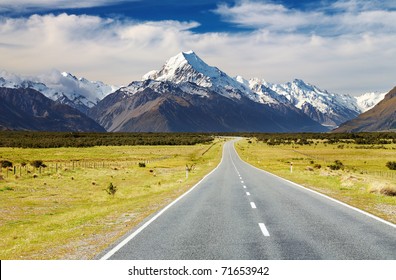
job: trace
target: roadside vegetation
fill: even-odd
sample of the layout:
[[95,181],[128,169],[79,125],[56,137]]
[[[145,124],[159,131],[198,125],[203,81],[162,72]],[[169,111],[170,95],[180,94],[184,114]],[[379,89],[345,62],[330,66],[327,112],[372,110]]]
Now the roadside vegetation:
[[[201,139],[203,143],[191,145],[176,145],[138,146],[125,145],[119,146],[110,145],[81,148],[71,147],[49,148],[28,148],[0,147],[0,161],[4,162],[0,171],[0,248],[0,259],[91,259],[149,216],[165,206],[190,188],[220,163],[223,140],[205,136],[193,136]],[[145,140],[158,143],[166,140],[150,135],[132,136]],[[186,166],[194,166],[186,177]],[[169,135],[169,139],[181,140],[174,136]],[[67,138],[65,134],[56,134],[61,135]]]
[[257,167],[335,198],[346,203],[374,214],[396,224],[396,171],[392,169],[396,156],[396,133],[361,133],[359,134],[322,134],[315,136],[316,134],[283,135],[256,135],[236,143],[236,148],[242,159]]

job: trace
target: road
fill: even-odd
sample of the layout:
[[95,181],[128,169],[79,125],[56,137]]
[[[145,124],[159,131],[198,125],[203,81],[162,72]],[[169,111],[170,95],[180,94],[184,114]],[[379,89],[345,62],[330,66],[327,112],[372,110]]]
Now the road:
[[240,159],[233,146],[235,141],[229,141],[224,146],[222,160],[218,167],[184,196],[158,214],[116,246],[102,253],[100,259],[160,259],[167,260],[188,259],[219,260],[246,259],[293,259],[325,260],[342,259],[396,259],[396,226],[367,215],[332,199],[255,168]]

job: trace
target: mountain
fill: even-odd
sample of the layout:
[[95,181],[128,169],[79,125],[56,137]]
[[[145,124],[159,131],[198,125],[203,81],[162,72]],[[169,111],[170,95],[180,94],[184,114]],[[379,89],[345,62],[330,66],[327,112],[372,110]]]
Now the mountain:
[[308,116],[314,120],[327,127],[332,128],[336,127],[340,124],[357,116],[361,113],[361,108],[357,104],[356,98],[349,95],[331,93],[325,90],[322,90],[315,86],[304,82],[303,80],[297,79],[284,84],[273,84],[256,78],[248,81],[249,87],[254,91],[267,96],[268,102],[274,104],[279,102],[280,103],[291,104],[302,111]]
[[77,110],[66,105],[58,103],[46,97],[42,93],[30,88],[12,88],[0,87],[0,130],[22,130],[45,131],[73,131],[96,132],[103,132],[106,130],[84,114]]
[[0,72],[0,87],[15,88],[30,88],[38,91],[42,93],[47,97],[62,104],[66,104],[85,113],[100,100],[110,93],[116,91],[119,87],[108,85],[98,81],[89,81],[84,78],[78,78],[71,74],[66,72],[61,72],[54,70],[48,73],[33,77],[24,77],[9,73],[4,71]]
[[54,70],[45,74],[33,77],[25,77],[0,71],[0,87],[15,89],[32,89],[40,92],[57,103],[70,106],[93,118],[109,131],[262,131],[280,132],[305,131],[328,131],[353,118],[377,104],[385,96],[377,93],[364,94],[358,97],[332,93],[298,79],[282,84],[274,84],[258,78],[247,80],[240,76],[233,78],[216,67],[207,64],[192,51],[180,53],[168,60],[160,70],[154,70],[144,75],[142,80],[133,82],[121,88],[76,77],[70,73]]
[[361,112],[362,113],[367,111],[371,109],[377,104],[385,98],[386,93],[370,92],[371,93],[366,93],[356,97],[355,98],[357,102],[357,106],[360,108]]
[[217,68],[209,66],[198,57],[193,51],[177,54],[167,61],[161,70],[150,72],[144,76],[142,81],[135,82],[107,96],[89,111],[89,115],[109,131],[249,131],[272,132],[326,131],[326,129],[308,117],[298,109],[290,105],[280,104],[269,105],[264,103],[259,94],[255,93],[247,87],[229,76]]
[[216,67],[209,66],[192,51],[182,52],[168,60],[165,64],[162,69],[158,71],[154,70],[143,76],[143,80],[167,81],[177,84],[183,84],[187,82],[195,84],[201,87],[209,89],[225,97],[230,98],[238,99],[244,96],[257,102],[260,102],[260,98],[247,87],[229,76],[225,73]]
[[373,131],[381,131],[396,130],[396,87],[387,93],[382,101],[381,101],[371,109],[365,112],[360,115],[355,119],[349,121],[343,124],[332,132],[350,132]]

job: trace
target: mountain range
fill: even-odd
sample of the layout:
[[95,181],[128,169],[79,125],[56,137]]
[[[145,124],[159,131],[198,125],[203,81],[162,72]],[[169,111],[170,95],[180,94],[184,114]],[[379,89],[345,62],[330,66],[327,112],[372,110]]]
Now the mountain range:
[[3,88],[0,88],[0,130],[20,130],[43,131],[58,131],[105,132],[105,129],[93,120],[78,110],[67,105],[56,102],[46,97],[41,93],[36,90],[29,88]]
[[[128,86],[120,87],[107,85],[101,82],[93,82],[83,78],[78,78],[69,73],[54,70],[47,74],[34,77],[23,77],[5,72],[0,72],[0,91],[10,93],[7,89],[23,90],[31,89],[41,93],[47,98],[56,103],[72,107],[91,118],[108,131],[230,131],[285,132],[328,131],[372,108],[384,98],[385,94],[371,93],[355,97],[349,95],[331,93],[298,79],[284,84],[273,84],[257,78],[247,80],[240,76],[231,77],[216,67],[207,64],[192,51],[182,52],[168,60],[160,70],[154,70],[144,75],[141,81],[133,81]],[[5,125],[0,119],[0,125],[8,129],[21,129],[9,122]]]

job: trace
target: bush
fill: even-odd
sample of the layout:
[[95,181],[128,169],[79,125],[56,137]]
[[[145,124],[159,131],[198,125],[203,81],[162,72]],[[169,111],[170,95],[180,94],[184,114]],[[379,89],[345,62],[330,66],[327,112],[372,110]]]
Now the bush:
[[314,167],[316,169],[321,169],[321,165],[319,164],[315,164]]
[[396,161],[390,161],[386,163],[386,167],[387,167],[391,170],[396,170]]
[[2,169],[3,168],[13,167],[13,163],[7,160],[2,160],[4,161],[0,161]]
[[30,165],[36,168],[38,168],[43,167],[43,168],[47,167],[43,162],[42,160],[35,160],[31,162],[30,161]]
[[344,166],[342,162],[338,160],[335,160],[334,164],[329,165],[328,167],[332,170],[341,170],[339,169],[343,170],[344,168]]
[[117,187],[115,186],[111,183],[109,185],[105,190],[108,194],[113,196],[113,198],[117,190]]
[[139,167],[146,167],[146,164],[143,162],[139,162]]

